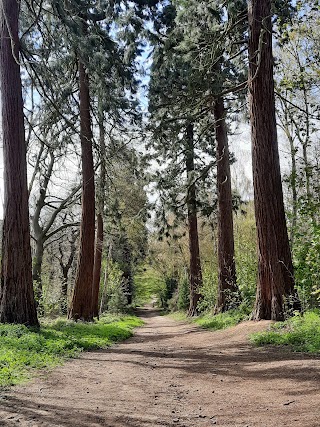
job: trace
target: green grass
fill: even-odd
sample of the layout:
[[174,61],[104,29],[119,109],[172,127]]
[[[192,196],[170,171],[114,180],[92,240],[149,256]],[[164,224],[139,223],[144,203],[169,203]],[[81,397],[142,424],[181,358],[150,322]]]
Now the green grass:
[[174,319],[179,321],[184,320],[190,321],[198,325],[203,328],[213,330],[218,330],[223,329],[234,326],[243,321],[248,319],[248,313],[244,310],[235,310],[237,309],[215,315],[211,313],[206,313],[199,316],[195,318],[188,318],[185,312],[177,312],[169,315]]
[[251,337],[252,342],[259,346],[269,345],[286,346],[294,351],[316,353],[320,354],[320,311],[310,311],[302,315],[297,315],[284,322],[274,323],[269,331],[253,334]]
[[132,328],[142,325],[142,321],[136,317],[130,316],[106,316],[94,323],[73,322],[60,319],[53,322],[44,322],[39,330],[31,329],[21,325],[12,325],[0,324],[0,387],[15,385],[28,380],[33,372],[37,369],[51,368],[60,364],[67,358],[76,357],[80,352],[109,346],[113,343],[129,338],[132,334]]

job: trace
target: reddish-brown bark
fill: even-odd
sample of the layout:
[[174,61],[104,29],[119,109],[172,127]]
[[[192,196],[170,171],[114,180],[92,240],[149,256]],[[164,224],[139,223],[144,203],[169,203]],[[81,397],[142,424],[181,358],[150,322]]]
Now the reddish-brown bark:
[[1,5],[0,18],[0,35],[1,39],[0,54],[0,71],[3,143],[4,157],[4,215],[2,252],[2,260],[0,298],[0,322],[19,323],[30,325],[38,325],[36,309],[33,290],[28,199],[26,152],[24,127],[22,90],[19,61],[19,47],[18,26],[19,4],[16,0],[3,0]]
[[90,108],[89,78],[81,58],[79,64],[80,102],[80,123],[81,127],[80,131],[82,162],[82,212],[80,238],[80,246],[75,284],[72,302],[69,314],[69,319],[89,321],[93,319],[93,315],[92,311],[93,307],[93,278],[94,256],[95,226],[95,197],[94,170],[92,146],[92,138]]
[[196,186],[193,180],[192,174],[195,168],[194,161],[194,135],[193,124],[188,124],[186,132],[186,167],[189,184],[187,199],[188,221],[189,246],[190,260],[189,274],[190,288],[190,304],[188,314],[189,316],[193,316],[197,314],[197,305],[201,297],[200,288],[202,281],[202,276],[200,256],[198,232],[197,209],[196,190]]
[[236,271],[234,253],[234,239],[231,177],[227,130],[225,119],[225,112],[224,103],[222,98],[218,98],[215,103],[214,108],[216,143],[217,169],[217,186],[218,208],[218,268],[219,270],[217,304],[216,302],[215,312],[222,312],[234,307],[239,303],[239,293],[236,281]]
[[[253,159],[253,174],[255,201],[255,209],[258,243],[258,285],[254,315],[254,319],[268,319],[279,320],[284,317],[284,297],[295,298],[293,268],[286,223],[284,207],[278,147],[275,110],[273,67],[272,42],[271,0],[251,0],[249,4],[249,24],[250,28],[249,45],[249,93]],[[291,305],[298,306],[298,299]]]

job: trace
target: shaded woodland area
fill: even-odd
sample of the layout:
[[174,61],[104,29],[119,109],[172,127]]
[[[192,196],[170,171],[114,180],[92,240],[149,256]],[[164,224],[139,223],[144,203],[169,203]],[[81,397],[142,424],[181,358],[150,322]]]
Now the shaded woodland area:
[[[71,320],[92,321],[105,312],[121,312],[156,298],[158,305],[174,311],[183,310],[191,317],[204,313],[218,314],[234,310],[258,320],[283,320],[298,312],[319,308],[320,289],[319,154],[319,83],[320,14],[318,1],[261,0],[220,2],[215,0],[134,0],[130,1],[84,0],[2,0],[0,14],[0,70],[4,172],[4,200],[0,302],[0,322],[39,326],[39,318],[64,315]],[[250,160],[236,156],[233,151],[241,153],[243,132],[249,127],[251,137],[253,195],[246,165]]]

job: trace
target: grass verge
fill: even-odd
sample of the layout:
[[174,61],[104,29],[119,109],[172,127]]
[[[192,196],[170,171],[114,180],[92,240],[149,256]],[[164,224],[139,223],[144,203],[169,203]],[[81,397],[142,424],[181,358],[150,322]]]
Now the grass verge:
[[294,351],[314,353],[320,353],[320,311],[310,311],[302,315],[297,315],[284,322],[279,322],[272,325],[270,330],[265,332],[253,334],[251,337],[252,342],[259,346],[270,345],[283,346],[287,346]]
[[32,373],[37,369],[51,368],[60,364],[67,358],[75,357],[83,351],[107,347],[113,343],[127,339],[132,335],[132,329],[143,324],[141,320],[133,316],[105,316],[95,323],[72,322],[63,319],[59,319],[53,322],[44,322],[39,330],[27,328],[23,325],[14,325],[0,324],[0,387],[6,387],[24,382],[29,379]]
[[176,320],[181,321],[189,321],[196,324],[201,327],[206,329],[215,330],[225,329],[236,325],[241,322],[248,319],[248,313],[244,310],[235,310],[237,309],[215,315],[211,313],[206,313],[194,318],[189,318],[186,313],[182,312],[178,312],[170,314],[170,317]]

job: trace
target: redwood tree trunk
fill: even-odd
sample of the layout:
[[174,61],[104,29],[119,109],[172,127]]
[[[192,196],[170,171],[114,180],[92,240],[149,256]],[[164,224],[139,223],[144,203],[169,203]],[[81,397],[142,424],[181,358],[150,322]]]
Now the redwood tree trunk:
[[216,139],[217,173],[218,218],[218,270],[219,274],[218,283],[218,292],[217,301],[215,309],[216,313],[223,312],[235,307],[239,304],[239,291],[236,282],[236,274],[234,250],[233,208],[232,203],[231,175],[227,131],[225,119],[225,112],[223,98],[218,98],[215,103],[214,110]]
[[93,316],[98,318],[99,314],[99,298],[100,284],[101,268],[103,247],[104,233],[103,217],[104,211],[105,184],[106,180],[106,158],[105,160],[106,153],[105,138],[104,119],[102,111],[100,111],[99,116],[99,122],[100,156],[101,164],[99,185],[98,202],[97,227],[95,249],[94,265],[93,280]]
[[92,308],[93,310],[93,278],[94,256],[95,226],[95,198],[94,171],[92,147],[92,138],[90,109],[89,78],[81,59],[79,65],[80,95],[80,117],[81,127],[80,131],[82,162],[82,177],[83,181],[82,188],[82,212],[80,238],[80,246],[76,277],[71,307],[69,313],[69,318],[76,320],[80,319],[86,321],[91,321],[93,318]]
[[200,257],[199,242],[198,233],[197,212],[196,187],[192,181],[193,179],[192,174],[194,171],[194,145],[193,124],[188,124],[186,132],[186,167],[189,184],[187,199],[188,219],[189,246],[190,260],[189,276],[190,288],[190,303],[188,315],[191,316],[197,315],[197,305],[201,297],[200,290],[199,290],[202,283],[202,275]]
[[2,116],[3,148],[4,156],[4,211],[0,300],[0,322],[11,323],[20,323],[30,325],[38,325],[32,280],[32,267],[30,241],[26,155],[23,110],[22,90],[19,61],[19,47],[18,26],[19,2],[14,0],[3,0],[1,5],[0,18],[0,73]]
[[293,298],[292,305],[297,307],[299,303],[294,290],[294,283],[293,268],[285,216],[278,147],[275,108],[273,70],[272,39],[271,6],[271,0],[250,0],[249,5],[249,24],[250,28],[249,47],[249,92],[250,114],[252,134],[253,171],[255,202],[255,209],[258,243],[258,282],[254,318],[258,320],[263,319],[281,320],[284,316],[284,297]]

